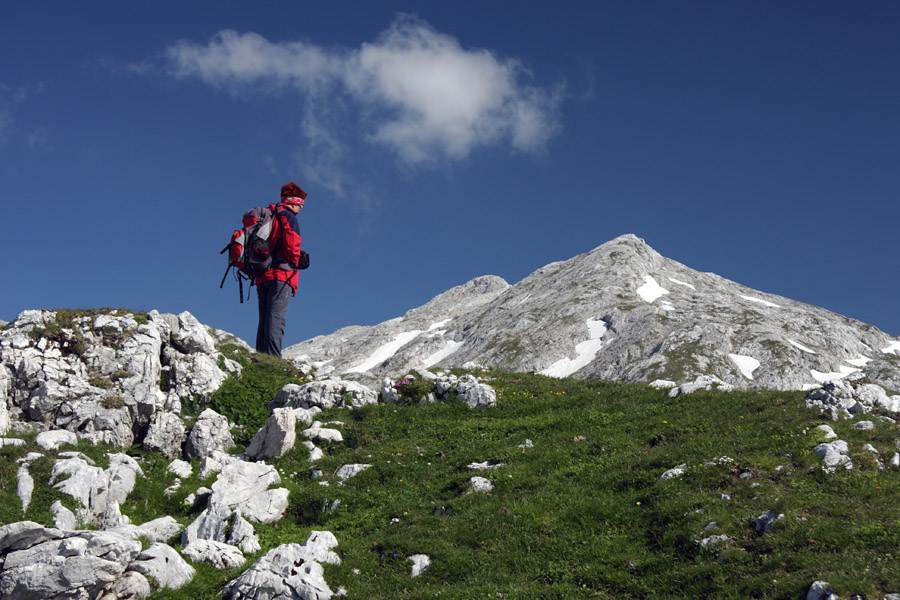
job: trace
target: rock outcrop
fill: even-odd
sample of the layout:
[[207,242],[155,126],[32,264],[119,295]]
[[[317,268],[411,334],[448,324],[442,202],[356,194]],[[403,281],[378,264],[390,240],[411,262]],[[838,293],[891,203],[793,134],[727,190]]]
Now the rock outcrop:
[[145,314],[111,311],[30,310],[22,313],[0,333],[0,400],[0,436],[15,427],[67,431],[91,442],[124,447],[143,442],[148,448],[159,450],[171,459],[180,454],[185,431],[180,416],[182,401],[206,399],[219,387],[229,373],[241,370],[239,365],[219,353],[212,333],[187,311],[177,315],[163,315],[155,311]]

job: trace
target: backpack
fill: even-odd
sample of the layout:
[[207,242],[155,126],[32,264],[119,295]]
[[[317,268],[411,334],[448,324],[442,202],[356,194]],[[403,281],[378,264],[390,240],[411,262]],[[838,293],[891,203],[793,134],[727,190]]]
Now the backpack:
[[270,240],[274,227],[274,220],[275,212],[266,207],[256,207],[246,212],[243,217],[243,228],[234,232],[230,242],[219,254],[228,253],[228,266],[220,284],[220,290],[224,285],[225,280],[232,267],[236,268],[235,273],[239,283],[239,291],[241,303],[243,303],[243,279],[249,279],[251,287],[257,277],[262,275],[272,268],[273,261],[270,248]]

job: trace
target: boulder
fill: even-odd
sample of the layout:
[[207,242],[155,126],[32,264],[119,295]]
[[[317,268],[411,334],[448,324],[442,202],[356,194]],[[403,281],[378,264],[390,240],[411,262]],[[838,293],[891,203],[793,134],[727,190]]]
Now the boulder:
[[178,459],[176,459],[171,462],[167,468],[167,471],[172,473],[177,477],[181,479],[185,479],[191,476],[192,472],[192,467],[191,463]]
[[692,382],[686,383],[669,390],[669,397],[673,398],[685,394],[690,394],[702,390],[708,391],[715,389],[722,391],[732,391],[734,387],[717,377],[709,375],[700,375]]
[[172,548],[166,544],[157,542],[153,544],[146,550],[140,553],[128,567],[128,571],[135,571],[147,577],[152,577],[162,588],[178,589],[190,582],[195,574],[195,570]]
[[196,539],[186,546],[183,551],[184,555],[195,562],[203,562],[209,564],[215,568],[221,570],[242,566],[246,560],[240,549],[227,543],[205,539]]
[[254,460],[263,460],[269,458],[278,458],[283,456],[294,447],[296,436],[295,432],[296,418],[293,409],[286,407],[274,409],[265,426],[254,435],[246,451],[247,455]]
[[75,446],[78,442],[77,435],[71,431],[63,430],[50,430],[38,434],[35,441],[40,447],[46,450],[56,450],[64,444]]
[[670,479],[680,477],[684,475],[686,471],[686,463],[665,471],[659,478],[656,483],[661,483]]
[[770,532],[774,524],[784,518],[784,514],[777,514],[772,511],[766,511],[754,520],[754,527],[757,532],[765,534]]
[[184,453],[187,459],[199,459],[209,456],[215,451],[226,452],[235,445],[230,430],[228,419],[208,407],[199,416],[191,430],[185,445]]
[[320,423],[316,422],[313,426],[305,430],[302,433],[305,437],[313,442],[326,443],[332,443],[343,442],[343,437],[340,431],[335,429],[327,428],[322,427]]
[[431,562],[429,556],[422,554],[418,554],[409,556],[407,560],[412,562],[411,576],[416,577],[424,573]]
[[141,550],[141,544],[110,532],[80,531],[67,534],[60,533],[60,537],[39,542],[6,554],[0,579],[0,597],[21,600],[45,600],[51,598],[97,598],[124,573],[127,566]]
[[222,507],[239,510],[243,516],[253,521],[264,523],[271,523],[281,519],[288,505],[288,490],[284,488],[268,489],[272,485],[279,484],[281,480],[274,467],[261,463],[254,463],[243,461],[236,461],[224,466],[212,488],[210,507]]
[[182,446],[185,440],[185,427],[180,417],[172,412],[158,411],[151,418],[148,430],[143,442],[143,448],[151,450],[157,450],[165,457],[170,460],[176,459],[182,455]]
[[330,600],[334,595],[324,578],[324,568],[320,563],[305,559],[300,544],[286,544],[270,551],[240,576],[227,584],[224,590],[225,600]]
[[471,493],[486,493],[491,492],[494,488],[493,483],[486,478],[480,477],[472,477],[469,481]]
[[226,600],[328,600],[335,595],[324,580],[324,570],[321,563],[340,564],[340,559],[332,550],[338,542],[330,532],[312,531],[304,544],[285,544],[270,551],[240,576],[226,585],[224,592]]
[[849,470],[853,468],[852,461],[848,454],[849,450],[848,444],[842,440],[837,440],[829,443],[822,443],[816,446],[813,450],[814,453],[822,457],[823,469],[827,472],[834,472],[839,466]]
[[[79,518],[86,524],[97,524],[107,528],[130,524],[128,519],[119,512],[119,504],[125,500],[134,487],[137,475],[144,475],[134,459],[123,454],[109,454],[110,464],[108,469],[104,470],[88,462],[84,456],[72,455],[56,461],[51,471],[50,484],[79,501],[83,508],[79,510]],[[66,480],[59,480],[68,475]]]
[[149,581],[141,574],[135,571],[130,571],[125,573],[104,589],[96,600],[134,600],[148,597],[151,592],[151,587]]
[[474,376],[468,375],[461,378],[456,387],[457,394],[469,407],[474,409],[487,408],[495,406],[497,401],[496,392],[491,386],[483,383],[479,383]]
[[182,530],[182,526],[172,516],[164,516],[144,523],[138,526],[129,524],[115,528],[110,530],[132,539],[146,538],[154,542],[166,542],[172,539]]
[[342,482],[350,478],[371,467],[373,465],[367,464],[348,464],[339,468],[335,474]]
[[175,344],[180,350],[186,354],[200,353],[205,354],[212,354],[216,352],[215,340],[204,325],[199,322],[191,313],[186,311],[178,314],[178,321],[179,327]]
[[12,386],[12,375],[5,365],[0,362],[0,437],[6,435],[10,429],[11,421],[7,403],[7,399]]
[[365,405],[377,403],[377,393],[360,383],[338,379],[327,379],[329,380],[315,381],[301,385],[293,384],[288,384],[279,391],[275,399],[269,405],[269,409],[283,407],[310,409],[314,407],[325,409],[336,407],[357,408]]
[[70,531],[77,529],[77,520],[74,513],[63,505],[58,499],[51,505],[50,509],[54,516],[54,526],[58,529]]

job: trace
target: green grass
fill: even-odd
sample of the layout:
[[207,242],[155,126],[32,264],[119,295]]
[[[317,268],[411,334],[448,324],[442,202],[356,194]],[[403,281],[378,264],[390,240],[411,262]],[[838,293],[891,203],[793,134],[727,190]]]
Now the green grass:
[[[702,392],[673,399],[647,386],[576,381],[497,372],[490,383],[500,392],[497,408],[471,411],[461,402],[369,406],[354,412],[338,408],[319,415],[319,421],[343,420],[344,443],[323,447],[327,455],[317,463],[330,487],[310,480],[306,448],[300,447],[274,462],[291,494],[286,517],[274,525],[256,525],[264,551],[248,558],[247,567],[267,550],[287,542],[302,543],[311,529],[327,529],[337,536],[342,566],[326,566],[326,579],[333,590],[345,586],[351,598],[404,600],[426,598],[803,598],[813,580],[826,580],[841,597],[900,592],[896,567],[900,554],[900,470],[882,470],[862,446],[871,442],[886,462],[896,450],[897,428],[876,418],[874,431],[853,430],[850,422],[829,423],[850,446],[855,469],[826,475],[811,450],[822,439],[815,427],[825,422],[816,411],[805,409],[802,392]],[[161,493],[171,482],[164,459],[137,450],[147,476],[121,509],[138,523],[168,513],[187,525],[200,510],[183,505],[183,497],[202,483],[194,476],[171,498]],[[15,459],[33,447],[0,450],[0,518],[4,523],[29,518],[46,522],[54,490],[36,489],[32,511],[23,517],[15,492]],[[198,564],[198,575],[186,589],[155,591],[153,599],[209,600],[241,570],[223,574]],[[768,509],[786,515],[767,535],[756,533],[752,521]],[[374,465],[339,487],[332,473],[348,462]],[[433,561],[425,574],[413,580],[407,556],[426,553]],[[491,493],[466,494],[470,476],[487,476],[495,485]],[[727,535],[731,541],[715,549],[703,550],[696,540],[713,535]],[[478,473],[466,470],[467,463],[489,461],[506,463],[496,470]],[[657,485],[663,471],[686,463],[686,475]],[[336,499],[342,500],[336,512],[321,510]],[[103,466],[105,448],[90,454]],[[708,466],[704,464],[726,456],[734,461]],[[451,508],[450,515],[434,515],[437,507]],[[517,448],[527,438],[533,440],[533,448]],[[719,525],[714,531],[703,531],[711,521]]]

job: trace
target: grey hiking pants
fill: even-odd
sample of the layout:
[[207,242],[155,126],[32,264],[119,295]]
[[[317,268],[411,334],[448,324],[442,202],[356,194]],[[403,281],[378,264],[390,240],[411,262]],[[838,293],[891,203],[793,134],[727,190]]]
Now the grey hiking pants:
[[259,321],[256,342],[256,350],[262,352],[281,357],[282,344],[286,320],[292,293],[291,286],[285,282],[275,280],[257,285],[257,292],[259,304]]

